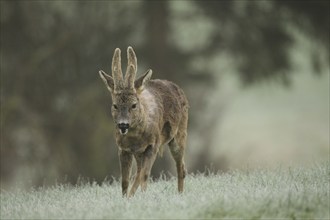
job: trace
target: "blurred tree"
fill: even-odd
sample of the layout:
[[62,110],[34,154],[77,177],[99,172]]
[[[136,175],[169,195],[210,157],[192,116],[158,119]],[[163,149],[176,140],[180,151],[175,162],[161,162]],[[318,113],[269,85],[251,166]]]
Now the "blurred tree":
[[[211,62],[220,62],[217,57],[219,53],[225,53],[235,61],[237,72],[243,84],[248,85],[265,80],[278,80],[287,85],[290,81],[290,62],[288,52],[294,40],[290,32],[291,27],[297,28],[320,44],[329,47],[329,1],[135,1],[31,1],[1,1],[1,181],[9,183],[20,178],[21,174],[27,170],[34,171],[27,174],[31,184],[40,184],[67,175],[69,181],[74,183],[79,175],[101,181],[107,176],[117,176],[119,172],[117,149],[114,145],[112,122],[110,118],[110,97],[97,75],[98,69],[110,70],[110,63],[113,51],[116,47],[125,48],[130,44],[137,50],[139,61],[139,73],[148,68],[153,68],[156,78],[166,78],[177,82],[184,87],[188,94],[191,106],[191,129],[202,133],[204,128],[211,132],[212,119],[219,116],[209,115],[207,120],[201,118],[202,113],[211,103],[205,98],[216,84],[220,72],[208,67]],[[192,167],[203,169],[207,160],[207,155]],[[158,164],[154,170],[166,169],[171,164],[166,160],[162,160],[163,164]],[[217,109],[214,114],[221,112],[223,102],[211,106]],[[206,153],[208,144],[206,135],[202,152]],[[313,54],[317,71],[318,56]]]

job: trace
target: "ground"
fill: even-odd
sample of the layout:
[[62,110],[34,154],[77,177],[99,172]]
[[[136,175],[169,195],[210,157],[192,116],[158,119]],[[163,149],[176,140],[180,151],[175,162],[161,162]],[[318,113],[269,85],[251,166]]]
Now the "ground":
[[210,171],[198,174],[189,174],[186,179],[185,191],[182,195],[177,193],[175,177],[167,180],[164,179],[150,182],[146,192],[139,191],[132,199],[122,198],[119,180],[111,184],[107,181],[100,185],[93,183],[81,183],[75,186],[58,184],[52,187],[44,187],[28,190],[15,189],[10,191],[1,190],[1,219],[117,219],[138,219],[153,218],[157,219],[218,218],[241,218],[248,219],[271,218],[281,218],[294,219],[298,218],[315,219],[329,219],[329,179],[330,175],[329,162],[319,162],[311,165],[288,167],[278,166],[273,169],[263,168],[240,170],[223,173],[217,173]]

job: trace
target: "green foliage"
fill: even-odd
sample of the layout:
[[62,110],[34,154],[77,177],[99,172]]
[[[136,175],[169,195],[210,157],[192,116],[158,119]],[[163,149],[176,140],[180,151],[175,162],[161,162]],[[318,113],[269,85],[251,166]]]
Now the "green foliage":
[[100,185],[94,183],[80,183],[76,186],[68,185],[59,185],[49,188],[42,188],[26,191],[17,189],[13,191],[1,191],[1,219],[13,218],[18,219],[57,219],[61,218],[88,219],[117,219],[121,218],[128,219],[157,218],[167,219],[198,218],[240,218],[249,219],[272,218],[286,218],[290,219],[303,218],[313,219],[320,218],[329,218],[329,162],[325,162],[306,167],[299,167],[287,168],[281,167],[271,170],[261,168],[253,171],[236,171],[224,174],[218,173],[213,173],[190,175],[186,178],[186,185],[185,192],[181,195],[176,192],[176,179],[160,180],[150,183],[146,192],[138,192],[135,197],[128,199],[121,196],[120,184],[116,181],[111,184],[105,182]]

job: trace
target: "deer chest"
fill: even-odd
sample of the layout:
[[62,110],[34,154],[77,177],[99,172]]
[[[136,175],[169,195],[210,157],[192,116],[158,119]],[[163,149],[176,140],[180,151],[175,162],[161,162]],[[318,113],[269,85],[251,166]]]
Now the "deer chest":
[[119,148],[125,151],[128,151],[134,153],[142,152],[146,149],[148,145],[154,145],[154,143],[153,139],[151,135],[143,135],[137,136],[123,135],[119,136],[121,137],[116,138],[116,141]]

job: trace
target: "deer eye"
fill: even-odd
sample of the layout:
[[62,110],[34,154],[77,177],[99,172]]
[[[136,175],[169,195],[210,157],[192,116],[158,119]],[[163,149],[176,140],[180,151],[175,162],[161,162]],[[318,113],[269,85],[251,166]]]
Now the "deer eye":
[[138,104],[134,104],[130,107],[133,109],[136,109],[137,105]]
[[115,104],[113,104],[113,107],[116,111],[118,108],[119,107]]

